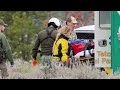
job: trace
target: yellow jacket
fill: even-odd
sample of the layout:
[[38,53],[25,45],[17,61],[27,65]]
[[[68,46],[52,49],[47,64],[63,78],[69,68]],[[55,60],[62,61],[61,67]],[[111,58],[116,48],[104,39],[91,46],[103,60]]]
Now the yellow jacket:
[[53,55],[53,56],[58,57],[62,60],[62,62],[68,61],[67,60],[70,54],[70,47],[68,41],[69,37],[68,39],[65,35],[62,34],[57,41],[54,46]]

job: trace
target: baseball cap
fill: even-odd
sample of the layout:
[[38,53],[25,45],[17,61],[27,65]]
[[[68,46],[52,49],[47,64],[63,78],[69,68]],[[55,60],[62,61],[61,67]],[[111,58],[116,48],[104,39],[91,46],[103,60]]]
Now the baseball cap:
[[68,17],[66,21],[69,22],[76,23],[77,24],[78,23],[75,17],[71,16],[69,17]]
[[6,24],[5,23],[1,18],[0,21],[0,25],[9,26]]

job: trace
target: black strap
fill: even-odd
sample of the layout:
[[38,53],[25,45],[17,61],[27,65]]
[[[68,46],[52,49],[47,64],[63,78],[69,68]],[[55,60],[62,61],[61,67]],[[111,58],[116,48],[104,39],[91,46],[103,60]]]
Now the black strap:
[[88,49],[89,43],[86,43],[83,49],[84,53],[84,58],[85,56],[85,54],[87,47]]
[[0,50],[4,51],[3,50],[2,46],[3,48],[3,46],[1,38],[0,40]]
[[85,58],[85,54],[86,50],[88,50],[90,55],[93,56],[90,51],[90,50],[89,46],[92,41],[93,40],[89,40],[88,43],[87,42],[84,48],[83,47],[84,55]]
[[88,43],[86,43],[83,49],[83,51],[87,50],[90,43],[89,41]]
[[40,43],[41,43],[45,40],[49,38],[53,39],[54,40],[55,40],[51,35],[54,30],[53,29],[50,33],[47,29],[46,31],[47,33],[47,37],[43,39]]
[[90,52],[92,51],[88,50],[90,55],[93,57],[94,57],[94,54]]

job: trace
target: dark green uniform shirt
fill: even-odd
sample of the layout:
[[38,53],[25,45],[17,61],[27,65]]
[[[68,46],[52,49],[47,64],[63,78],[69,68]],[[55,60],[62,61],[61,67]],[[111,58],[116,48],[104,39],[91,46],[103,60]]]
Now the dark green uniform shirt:
[[7,40],[5,35],[2,33],[0,33],[0,43],[1,47],[3,50],[4,54],[4,58],[10,60],[8,61],[13,62],[13,60],[11,48]]
[[[44,39],[48,36],[46,30],[41,31],[39,32],[35,42],[35,44],[32,52],[33,56],[32,54],[33,58],[36,58],[37,54],[37,52],[40,45],[41,47],[41,54],[44,55],[51,55],[52,53],[52,49],[54,41],[55,40],[51,39],[54,38],[55,39],[57,34],[57,30],[53,27],[49,27],[47,28],[50,33],[52,30],[51,36],[52,38],[50,38]],[[44,41],[41,40],[46,39]],[[42,41],[42,43],[40,42]]]

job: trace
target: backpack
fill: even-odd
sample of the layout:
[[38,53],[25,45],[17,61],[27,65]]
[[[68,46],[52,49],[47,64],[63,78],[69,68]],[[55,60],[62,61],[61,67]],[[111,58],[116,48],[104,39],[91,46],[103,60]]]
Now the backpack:
[[[53,39],[55,42],[55,40],[51,35],[54,30],[53,30],[50,32],[47,30],[46,29],[47,37],[42,40],[41,40],[40,44],[41,43],[45,40],[49,38]],[[41,50],[38,50],[37,53],[43,53],[41,51]],[[43,54],[41,54],[41,55],[42,55]]]
[[45,40],[49,38],[53,39],[55,42],[55,40],[51,35],[54,30],[53,29],[50,33],[47,29],[46,31],[47,33],[47,37],[43,39],[40,43],[41,43]]

